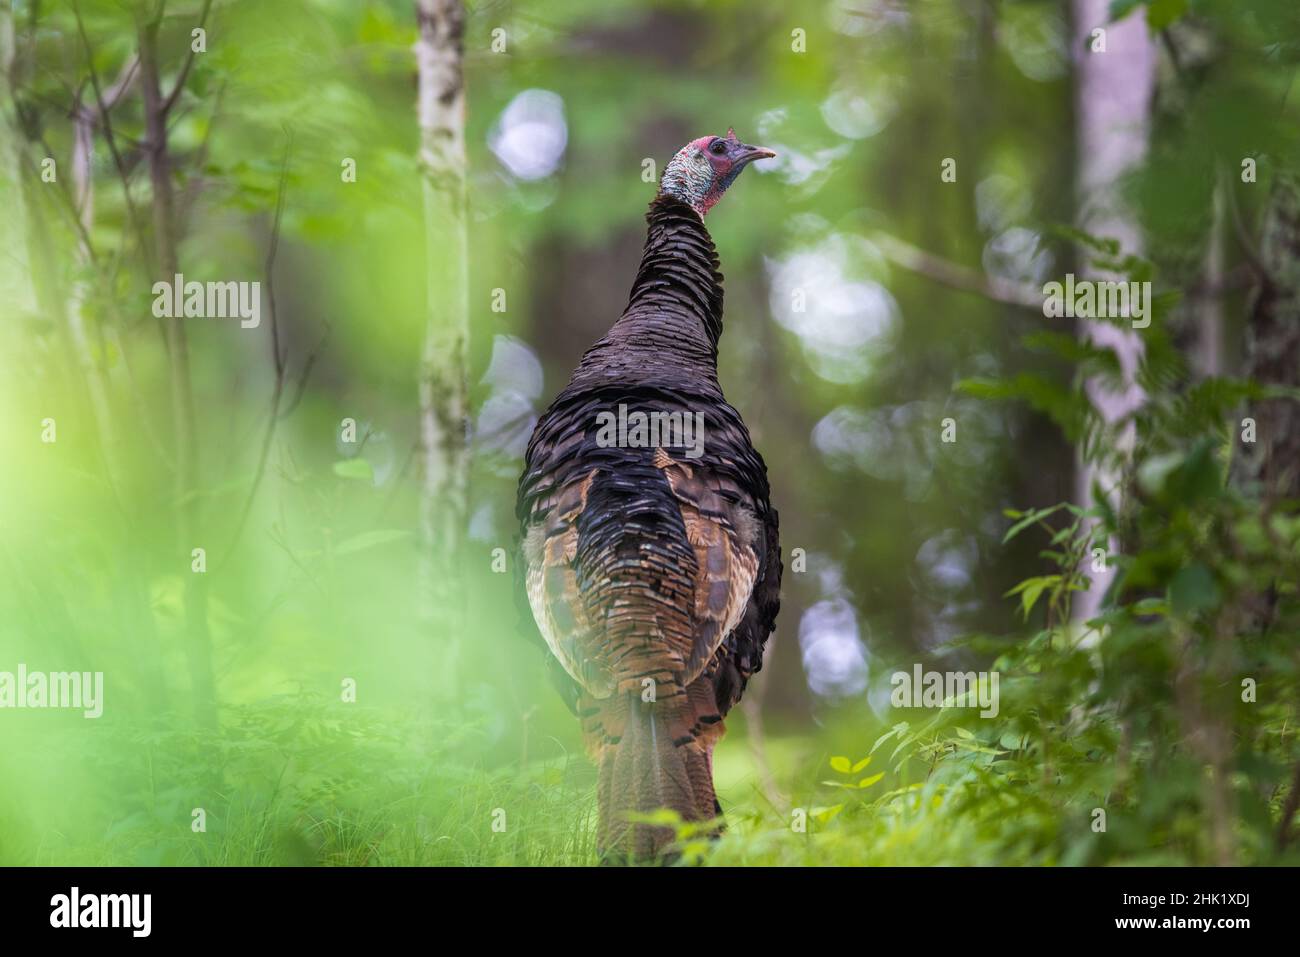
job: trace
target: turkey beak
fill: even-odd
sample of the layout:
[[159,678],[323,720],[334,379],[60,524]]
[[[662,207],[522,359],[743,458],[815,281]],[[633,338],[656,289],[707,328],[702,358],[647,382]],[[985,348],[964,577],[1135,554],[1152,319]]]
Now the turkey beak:
[[777,154],[773,151],[764,147],[746,145],[741,144],[737,163],[742,166],[746,165],[758,159],[774,158]]

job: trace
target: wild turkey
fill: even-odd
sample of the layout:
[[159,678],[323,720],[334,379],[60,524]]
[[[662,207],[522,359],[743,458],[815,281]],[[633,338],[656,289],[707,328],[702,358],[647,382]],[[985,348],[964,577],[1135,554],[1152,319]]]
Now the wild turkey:
[[598,767],[598,847],[606,863],[660,858],[674,837],[670,828],[629,822],[629,816],[668,807],[687,821],[710,821],[721,815],[712,781],[712,751],[724,730],[723,719],[761,665],[763,648],[778,614],[781,572],[777,512],[770,504],[766,468],[738,412],[726,403],[717,378],[717,348],[722,329],[723,296],[717,254],[702,219],[749,162],[776,154],[741,143],[730,130],[726,137],[706,136],[689,142],[668,164],[647,214],[649,235],[627,307],[609,331],[585,353],[570,382],[540,419],[529,442],[517,500],[528,602],[552,658],[552,675],[581,724],[588,749]]

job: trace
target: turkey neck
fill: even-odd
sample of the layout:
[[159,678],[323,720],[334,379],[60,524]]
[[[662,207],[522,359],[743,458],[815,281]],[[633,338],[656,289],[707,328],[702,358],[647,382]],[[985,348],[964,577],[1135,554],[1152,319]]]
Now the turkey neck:
[[722,331],[723,294],[716,250],[700,216],[688,205],[672,197],[660,196],[652,202],[646,215],[649,226],[643,255],[626,309],[607,334],[589,349],[574,377],[574,384],[605,380],[613,368],[623,380],[657,381],[665,377],[698,376],[716,385],[717,344]]

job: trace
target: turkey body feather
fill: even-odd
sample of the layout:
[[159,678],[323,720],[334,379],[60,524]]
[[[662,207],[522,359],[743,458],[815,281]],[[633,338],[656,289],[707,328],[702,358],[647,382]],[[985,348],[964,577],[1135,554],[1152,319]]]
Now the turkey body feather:
[[[766,469],[738,412],[725,401],[716,376],[717,346],[722,327],[722,289],[715,248],[696,210],[663,195],[650,206],[647,244],[627,308],[610,332],[587,351],[569,383],[538,422],[530,442],[518,492],[525,589],[537,628],[558,665],[561,690],[581,720],[586,744],[599,769],[600,848],[612,858],[652,858],[672,836],[663,828],[634,824],[627,816],[668,807],[690,822],[713,819],[720,811],[712,785],[712,750],[723,731],[723,719],[758,668],[779,608],[781,567],[776,510],[771,507]],[[669,441],[610,443],[599,424],[621,407],[626,413],[703,423],[695,448],[687,450]]]

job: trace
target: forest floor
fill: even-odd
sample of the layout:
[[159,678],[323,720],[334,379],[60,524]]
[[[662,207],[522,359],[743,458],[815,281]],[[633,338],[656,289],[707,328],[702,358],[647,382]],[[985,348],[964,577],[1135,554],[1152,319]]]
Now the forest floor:
[[[0,757],[0,778],[29,784],[0,793],[0,865],[351,866],[585,866],[595,864],[595,770],[582,752],[488,766],[472,756],[488,753],[485,733],[471,724],[437,725],[423,718],[356,710],[345,720],[334,705],[288,697],[276,706],[234,709],[224,716],[217,739],[189,731],[104,728],[92,736],[67,730],[27,737]],[[719,840],[706,840],[685,826],[679,830],[682,863],[732,865],[954,865],[1189,864],[1174,811],[1169,831],[1155,834],[1126,827],[1122,808],[1112,801],[1110,833],[1096,828],[1098,797],[1053,779],[1029,747],[1020,753],[957,727],[908,736],[904,724],[851,733],[861,744],[853,754],[835,754],[824,745],[846,739],[840,729],[823,727],[817,735],[774,733],[763,744],[769,768],[761,772],[739,714],[715,757],[715,775],[728,829]]]

